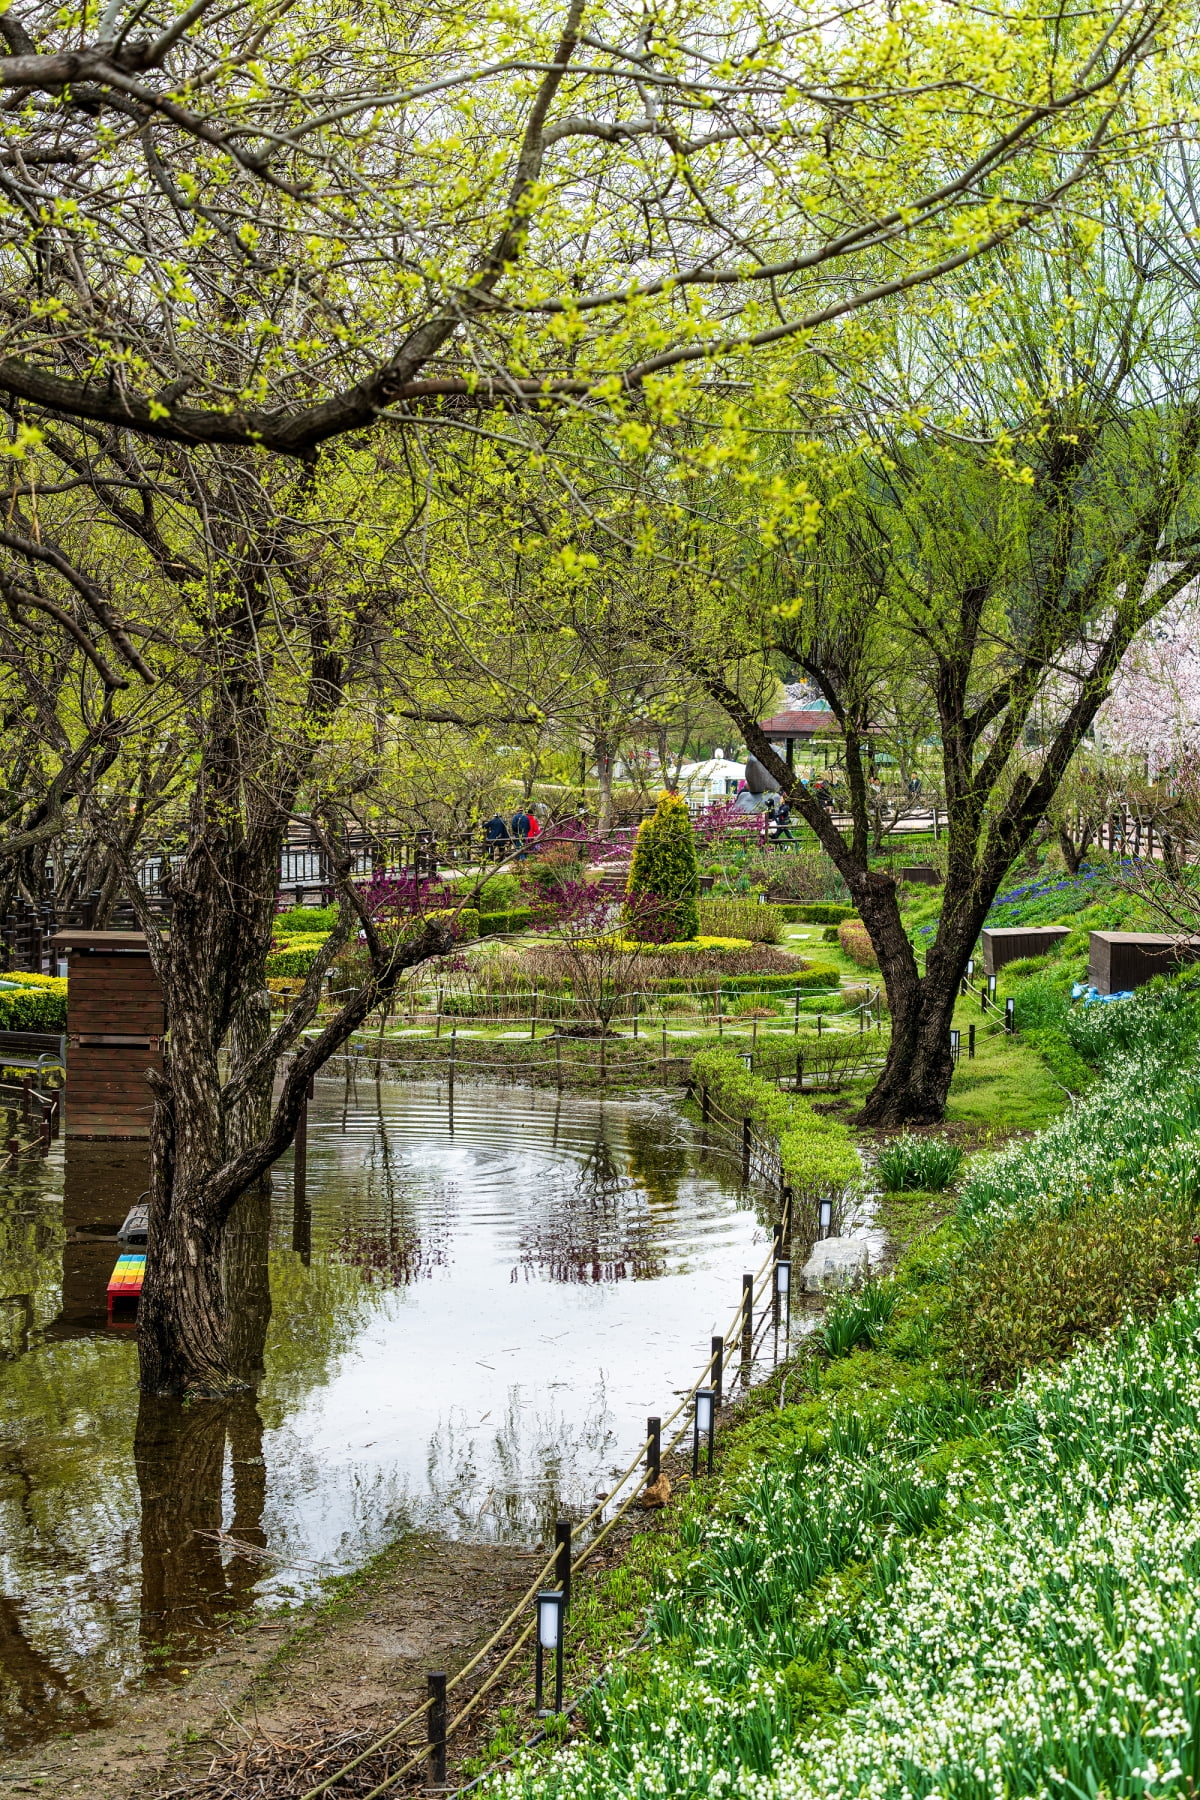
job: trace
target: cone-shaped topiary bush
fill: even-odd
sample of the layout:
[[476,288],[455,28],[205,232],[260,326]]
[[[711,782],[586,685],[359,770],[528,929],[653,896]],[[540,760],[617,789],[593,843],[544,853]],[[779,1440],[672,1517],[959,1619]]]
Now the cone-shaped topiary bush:
[[699,874],[690,817],[685,802],[676,795],[663,792],[653,815],[639,826],[627,883],[626,928],[630,936],[646,942],[681,942],[695,938],[699,930],[698,900]]

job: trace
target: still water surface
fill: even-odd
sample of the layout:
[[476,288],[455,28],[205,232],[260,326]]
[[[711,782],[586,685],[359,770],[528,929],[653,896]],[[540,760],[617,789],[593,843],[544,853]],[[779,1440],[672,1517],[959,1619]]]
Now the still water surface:
[[257,1391],[220,1406],[138,1400],[132,1335],[106,1327],[104,1290],[117,1250],[112,1233],[146,1182],[142,1147],[71,1143],[3,1180],[0,1190],[0,1740],[11,1745],[102,1718],[117,1692],[150,1673],[168,1679],[210,1643],[233,1612],[295,1600],[328,1576],[354,1567],[405,1529],[504,1542],[539,1542],[561,1512],[582,1516],[642,1441],[646,1414],[668,1412],[735,1309],[742,1271],[762,1261],[766,1212],[726,1154],[707,1151],[670,1102],[597,1102],[517,1088],[459,1088],[451,1114],[446,1087],[358,1081],[323,1083],[310,1107],[307,1204],[296,1205],[290,1163],[277,1169],[272,1197],[241,1218],[231,1276],[245,1367],[265,1369]]

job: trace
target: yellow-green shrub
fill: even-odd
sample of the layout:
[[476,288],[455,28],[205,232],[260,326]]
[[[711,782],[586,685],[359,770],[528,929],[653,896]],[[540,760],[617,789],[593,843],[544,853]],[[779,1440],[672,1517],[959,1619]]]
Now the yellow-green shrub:
[[841,1191],[860,1182],[862,1166],[847,1126],[827,1115],[816,1112],[805,1096],[783,1093],[772,1083],[748,1070],[736,1052],[720,1046],[695,1054],[691,1066],[693,1082],[708,1089],[722,1109],[735,1118],[749,1118],[778,1140],[784,1180],[799,1200]]

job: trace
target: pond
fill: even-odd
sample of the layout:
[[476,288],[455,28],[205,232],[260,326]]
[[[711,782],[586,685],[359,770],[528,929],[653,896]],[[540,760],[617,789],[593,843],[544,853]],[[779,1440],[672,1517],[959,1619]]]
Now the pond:
[[305,1203],[296,1203],[290,1158],[276,1169],[271,1196],[242,1202],[229,1261],[238,1354],[247,1371],[262,1371],[257,1390],[223,1404],[138,1400],[133,1333],[106,1325],[105,1289],[117,1252],[114,1229],[145,1185],[145,1146],[72,1142],[0,1179],[0,1740],[11,1746],[101,1720],[117,1695],[143,1678],[173,1680],[239,1610],[291,1604],[409,1530],[509,1543],[544,1542],[559,1515],[583,1516],[637,1450],[648,1414],[666,1414],[706,1360],[711,1334],[728,1328],[744,1270],[759,1266],[769,1237],[769,1201],[743,1185],[735,1158],[705,1144],[668,1099],[601,1103],[514,1087],[458,1087],[376,1083],[322,1081],[310,1108]]

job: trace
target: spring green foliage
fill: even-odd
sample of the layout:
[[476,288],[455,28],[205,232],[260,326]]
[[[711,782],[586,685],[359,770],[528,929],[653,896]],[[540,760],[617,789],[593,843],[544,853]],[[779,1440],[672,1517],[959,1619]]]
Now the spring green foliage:
[[1192,1197],[1184,1201],[1145,1182],[1082,1203],[1068,1215],[1008,1226],[994,1235],[955,1286],[955,1334],[971,1367],[987,1382],[1008,1385],[1026,1368],[1063,1358],[1079,1338],[1094,1338],[1119,1327],[1124,1318],[1153,1319],[1164,1302],[1192,1289],[1197,1274],[1197,1251],[1192,1239],[1200,1219],[1200,1170]]
[[286,938],[307,934],[317,934],[326,935],[332,931],[338,920],[338,910],[336,906],[318,907],[300,907],[291,908],[279,914],[275,919],[273,929],[276,936]]
[[698,907],[699,878],[694,836],[686,803],[677,795],[662,793],[653,814],[639,826],[632,856],[626,892],[633,905],[630,910],[630,934],[647,941],[680,942],[696,938],[700,927]]
[[910,1190],[940,1193],[955,1180],[963,1159],[962,1149],[947,1140],[913,1133],[903,1135],[890,1141],[880,1152],[877,1165],[883,1187],[889,1191]]
[[297,978],[305,976],[311,968],[316,959],[324,938],[316,933],[303,933],[279,942],[279,947],[272,950],[266,961],[265,972],[268,978]]
[[871,1281],[860,1290],[840,1296],[830,1308],[821,1335],[821,1342],[830,1357],[840,1357],[863,1345],[877,1347],[898,1303],[899,1293],[893,1281]]
[[856,918],[854,907],[831,903],[814,903],[803,905],[782,905],[779,909],[785,922],[792,923],[809,923],[836,926],[844,920]]
[[846,1125],[817,1112],[802,1095],[784,1094],[772,1083],[746,1069],[739,1055],[721,1045],[692,1057],[692,1082],[707,1089],[722,1110],[735,1119],[749,1118],[778,1140],[784,1181],[799,1199],[811,1199],[857,1187],[862,1178],[862,1166]]

